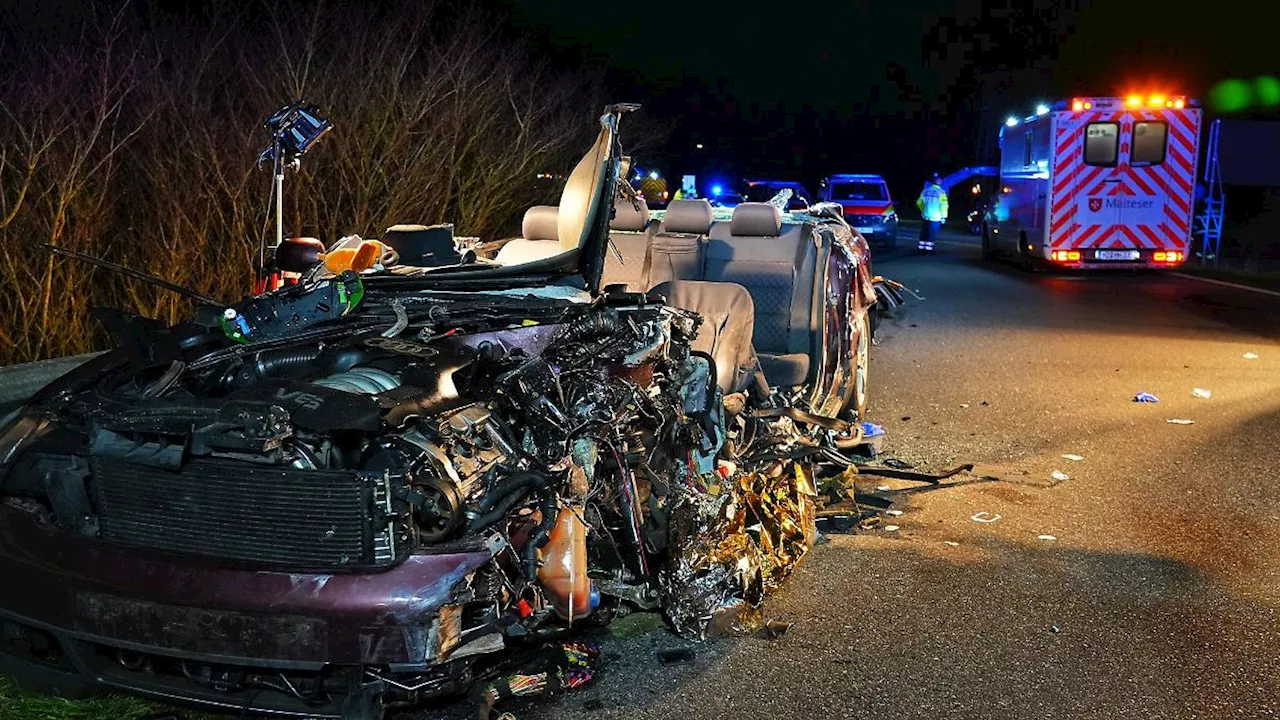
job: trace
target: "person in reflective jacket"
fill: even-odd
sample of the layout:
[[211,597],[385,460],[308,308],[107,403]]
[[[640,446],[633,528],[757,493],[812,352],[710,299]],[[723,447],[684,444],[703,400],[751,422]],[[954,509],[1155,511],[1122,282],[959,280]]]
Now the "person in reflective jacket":
[[922,226],[918,244],[918,251],[928,253],[934,253],[937,234],[948,213],[948,201],[946,192],[941,185],[940,176],[935,173],[925,185],[916,203],[922,217]]

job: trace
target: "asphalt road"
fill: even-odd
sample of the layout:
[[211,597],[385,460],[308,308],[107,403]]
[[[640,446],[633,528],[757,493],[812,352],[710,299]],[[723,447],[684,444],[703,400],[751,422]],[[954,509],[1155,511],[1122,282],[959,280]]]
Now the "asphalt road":
[[[1280,718],[1280,368],[1280,298],[1164,275],[1031,276],[1009,267],[981,262],[972,238],[947,234],[937,257],[884,254],[875,269],[916,289],[925,297],[885,324],[873,358],[873,417],[888,429],[885,453],[936,471],[966,461],[1003,480],[913,495],[896,531],[827,536],[769,604],[769,614],[797,623],[782,638],[686,643],[661,630],[605,643],[609,663],[598,684],[518,716],[525,718],[1143,718]],[[662,666],[654,658],[657,648],[688,645],[698,653],[691,664]],[[1131,401],[1140,390],[1159,396],[1158,405]],[[989,524],[970,519],[980,511],[1000,518]],[[1197,386],[1213,392],[1209,400],[1192,397]],[[1051,488],[1054,470],[1071,476]],[[1194,419],[1194,425],[1168,424],[1170,418]]]

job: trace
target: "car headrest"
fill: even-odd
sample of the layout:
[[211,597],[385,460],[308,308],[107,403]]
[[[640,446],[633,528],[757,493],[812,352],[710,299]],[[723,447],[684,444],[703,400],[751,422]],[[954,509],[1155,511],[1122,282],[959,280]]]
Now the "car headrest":
[[558,240],[558,221],[559,207],[547,205],[529,207],[524,216],[522,226],[522,237],[531,240]]
[[713,221],[713,211],[709,202],[705,199],[691,199],[689,200],[674,200],[669,203],[663,221],[663,231],[671,233],[694,234],[707,234]]
[[624,197],[617,198],[615,202],[615,214],[610,223],[610,230],[627,231],[642,231],[649,221],[649,212],[647,204],[642,197],[636,196],[634,200]]
[[753,236],[774,237],[781,236],[782,214],[779,208],[769,203],[747,202],[736,206],[733,212],[730,225],[730,235],[735,236]]

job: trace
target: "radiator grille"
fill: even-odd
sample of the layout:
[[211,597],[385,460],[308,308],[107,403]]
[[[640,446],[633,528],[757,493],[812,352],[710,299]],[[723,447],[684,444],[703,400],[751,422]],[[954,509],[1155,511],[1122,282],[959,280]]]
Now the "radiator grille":
[[179,472],[96,458],[93,463],[93,484],[102,539],[127,545],[257,563],[280,569],[303,571],[327,571],[386,565],[396,561],[390,526],[374,527],[376,482],[352,472],[299,470],[208,459],[191,461]]

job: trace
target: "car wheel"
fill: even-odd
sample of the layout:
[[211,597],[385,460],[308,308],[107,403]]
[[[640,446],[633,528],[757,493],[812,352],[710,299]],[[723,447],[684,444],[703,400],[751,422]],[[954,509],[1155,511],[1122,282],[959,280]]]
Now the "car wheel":
[[862,317],[859,322],[857,347],[855,351],[854,390],[852,402],[852,408],[859,420],[865,419],[868,405],[870,351],[872,336],[871,320],[869,314],[873,310],[869,310]]
[[982,259],[990,261],[995,259],[996,255],[992,242],[989,229],[984,222],[981,231],[981,253]]

